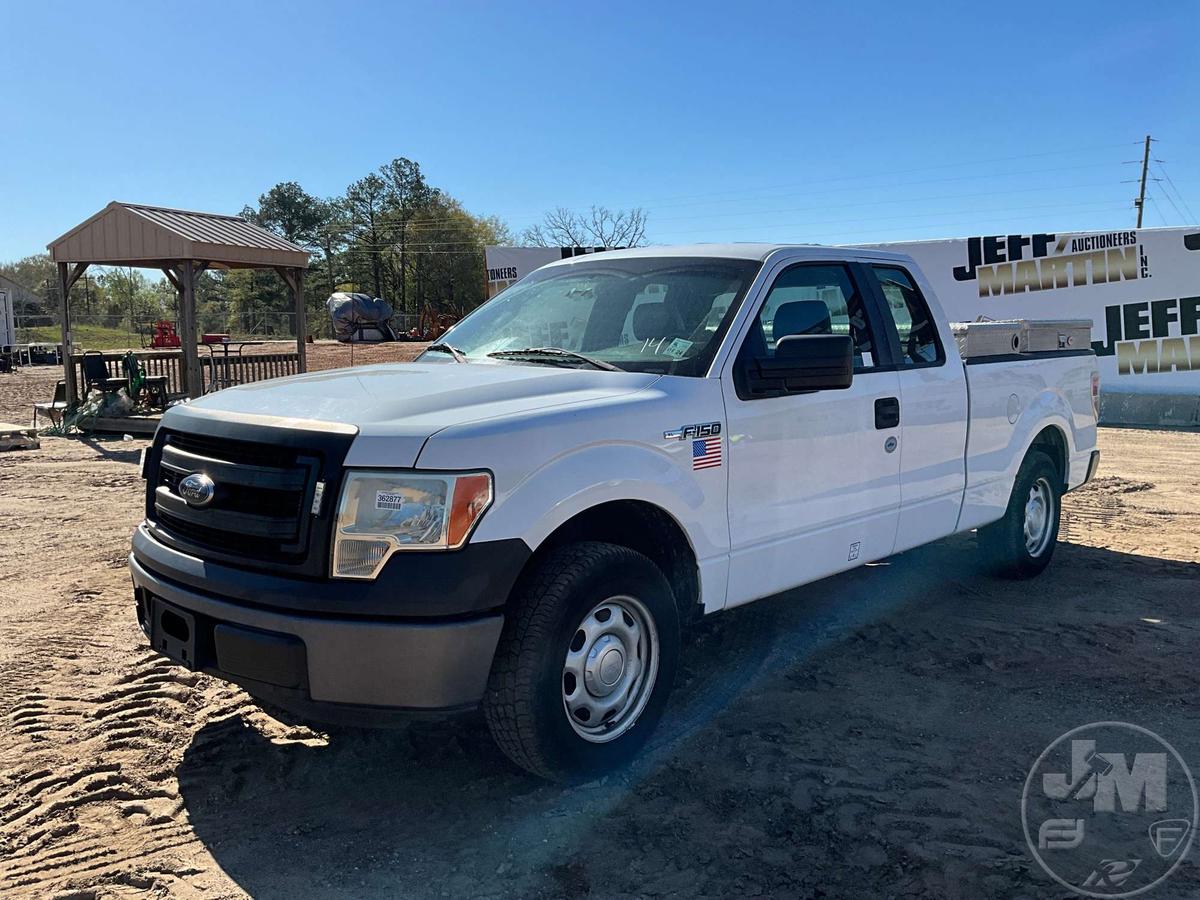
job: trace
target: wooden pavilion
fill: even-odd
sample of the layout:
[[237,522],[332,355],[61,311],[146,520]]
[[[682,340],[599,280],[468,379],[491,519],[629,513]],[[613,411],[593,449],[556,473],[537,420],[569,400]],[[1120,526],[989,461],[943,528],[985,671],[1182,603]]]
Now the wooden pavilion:
[[73,349],[69,297],[70,289],[91,264],[161,269],[179,293],[180,371],[181,393],[198,398],[204,390],[198,344],[195,292],[196,279],[207,269],[273,269],[288,286],[295,313],[296,353],[294,369],[301,372],[306,370],[305,341],[307,332],[304,295],[304,275],[309,263],[308,252],[276,235],[237,216],[180,210],[114,201],[48,245],[49,254],[58,267],[64,369],[68,402],[73,405],[79,400],[77,367],[80,362]]

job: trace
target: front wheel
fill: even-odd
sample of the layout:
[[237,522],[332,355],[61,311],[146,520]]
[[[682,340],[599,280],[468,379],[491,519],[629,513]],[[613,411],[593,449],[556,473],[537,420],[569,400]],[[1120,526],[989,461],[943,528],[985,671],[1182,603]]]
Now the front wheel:
[[563,780],[597,774],[624,764],[639,750],[660,718],[674,679],[680,644],[679,615],[671,589],[661,571],[645,555],[621,546],[597,542],[580,542],[556,549],[524,576],[512,600],[484,700],[484,713],[496,743],[518,765],[544,778]]
[[1032,450],[1027,455],[1018,472],[1005,516],[996,522],[979,529],[979,543],[990,567],[1003,577],[1028,578],[1038,575],[1049,564],[1056,546],[1060,523],[1062,486],[1057,467],[1048,455],[1039,450]]

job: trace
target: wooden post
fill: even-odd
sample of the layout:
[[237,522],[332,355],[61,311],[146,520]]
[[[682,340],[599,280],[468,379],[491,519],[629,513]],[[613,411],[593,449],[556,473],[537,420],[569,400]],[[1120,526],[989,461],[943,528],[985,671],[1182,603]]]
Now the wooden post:
[[67,262],[57,262],[59,280],[61,333],[64,374],[68,404],[73,407],[79,400],[77,379],[73,355],[73,342],[70,323],[69,293],[71,288],[84,273],[88,267],[89,263],[76,263],[71,270]]
[[294,284],[293,289],[296,317],[296,329],[298,364],[298,372],[302,373],[306,372],[306,344],[307,334],[306,311],[304,291],[304,270],[298,268],[293,270],[294,276]]
[[304,293],[304,270],[300,268],[286,267],[276,267],[275,270],[288,286],[293,299],[296,331],[298,372],[302,373],[306,371],[306,340],[307,334],[306,311]]
[[191,260],[184,260],[179,267],[179,280],[182,287],[180,310],[180,325],[183,362],[184,388],[188,397],[197,398],[203,395],[203,384],[198,353],[198,342],[194,287],[195,283],[195,263]]
[[68,263],[59,261],[57,265],[59,281],[60,303],[61,338],[67,402],[71,407],[79,401],[75,365],[73,356],[69,301],[69,285]]

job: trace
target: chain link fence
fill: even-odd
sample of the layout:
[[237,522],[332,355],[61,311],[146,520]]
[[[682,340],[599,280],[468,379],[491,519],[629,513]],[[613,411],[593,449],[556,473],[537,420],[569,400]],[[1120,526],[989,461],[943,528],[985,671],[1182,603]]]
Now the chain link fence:
[[[173,331],[178,336],[178,322],[169,316],[133,318],[117,315],[73,312],[71,317],[73,340],[78,347],[90,349],[146,349],[156,346],[156,338]],[[296,340],[296,317],[294,312],[231,312],[208,309],[197,312],[198,334],[226,334],[236,340]],[[61,343],[60,319],[55,315],[16,315],[14,319],[17,344]],[[330,317],[322,310],[310,310],[307,320],[307,333],[318,339],[331,339],[333,335]],[[391,321],[393,329],[400,335],[418,328],[419,317],[415,314],[396,314]]]

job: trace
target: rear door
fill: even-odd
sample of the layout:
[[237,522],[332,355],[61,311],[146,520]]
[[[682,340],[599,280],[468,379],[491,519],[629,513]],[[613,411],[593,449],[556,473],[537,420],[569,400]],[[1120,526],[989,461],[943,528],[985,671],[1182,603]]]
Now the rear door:
[[901,405],[899,445],[901,504],[895,550],[899,552],[951,534],[956,528],[964,491],[968,404],[965,375],[958,361],[949,362],[931,309],[912,273],[906,267],[892,263],[870,263],[864,266],[870,289],[876,292],[876,301],[885,319],[889,356],[898,374]]
[[[727,417],[731,554],[728,606],[746,602],[891,554],[894,544],[900,500],[898,429],[891,422],[891,411],[899,403],[899,375],[880,365],[875,335],[882,335],[884,324],[858,281],[866,275],[857,267],[842,262],[781,264],[759,308],[753,312],[740,337],[740,347],[721,378]],[[776,342],[788,333],[849,333],[855,340],[855,376],[850,389],[767,395],[751,393],[744,374],[757,356],[773,356]]]

